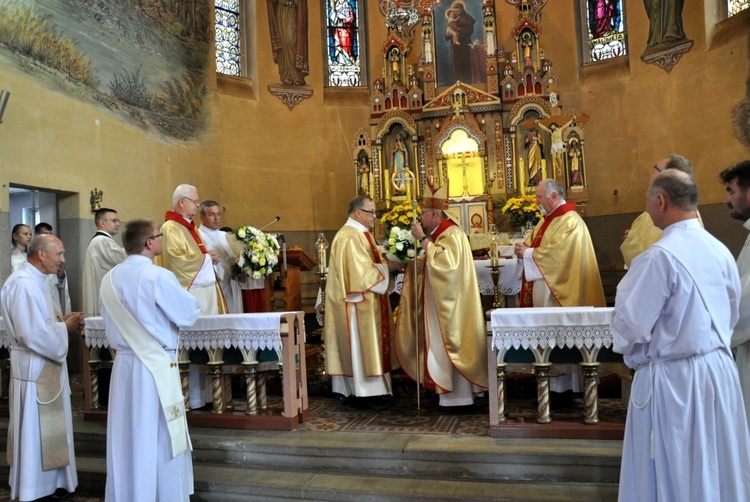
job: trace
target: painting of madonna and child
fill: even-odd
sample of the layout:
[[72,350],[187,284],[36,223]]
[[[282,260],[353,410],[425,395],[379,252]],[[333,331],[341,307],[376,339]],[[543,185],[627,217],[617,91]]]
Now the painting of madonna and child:
[[483,19],[481,2],[477,0],[442,0],[434,9],[434,36],[436,52],[436,63],[437,83],[438,87],[445,87],[453,85],[458,81],[468,84],[477,84],[485,82],[486,76],[485,57],[486,53],[482,23]]

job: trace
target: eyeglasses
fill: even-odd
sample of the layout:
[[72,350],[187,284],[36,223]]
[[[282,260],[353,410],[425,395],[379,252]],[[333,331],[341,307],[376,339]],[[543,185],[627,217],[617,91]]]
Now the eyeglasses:
[[660,169],[657,164],[652,167],[652,171],[656,173],[660,173],[663,172],[663,169]]
[[160,233],[155,235],[149,236],[144,244],[145,245],[147,244],[149,240],[151,240],[162,237],[163,235],[163,233]]
[[376,216],[376,211],[372,210],[362,209],[364,208],[359,208],[359,210],[370,214],[374,216],[375,214]]
[[201,205],[200,201],[188,198],[188,197],[183,196],[182,198],[190,201],[197,206],[199,206]]

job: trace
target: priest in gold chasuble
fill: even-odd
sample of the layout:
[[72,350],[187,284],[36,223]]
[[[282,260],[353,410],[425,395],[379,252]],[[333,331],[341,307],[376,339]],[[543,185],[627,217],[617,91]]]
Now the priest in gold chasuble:
[[[645,211],[634,220],[631,228],[626,231],[625,236],[620,248],[624,260],[625,268],[629,268],[633,259],[659,240],[662,236],[662,231],[654,225],[650,215]],[[676,154],[670,154],[658,161],[651,169],[651,180],[665,170],[669,169],[673,169],[681,171],[693,177],[694,172],[694,168],[692,164],[688,159]],[[703,226],[699,213],[698,215],[699,223]]]
[[161,265],[174,273],[182,287],[189,291],[201,304],[201,315],[211,315],[224,314],[229,312],[212,264],[220,259],[218,252],[207,250],[198,232],[192,219],[200,205],[196,188],[189,185],[179,185],[175,191],[173,197],[173,211],[167,211],[161,230],[163,237],[163,253],[160,260],[156,259],[156,264]]
[[332,376],[332,392],[345,396],[368,397],[392,394],[390,371],[399,367],[392,347],[392,315],[386,292],[389,280],[389,272],[400,267],[400,263],[384,261],[370,231],[376,218],[374,201],[366,196],[357,196],[350,202],[348,221],[337,233],[332,242],[326,291],[325,321],[324,326],[326,361],[326,372]]
[[544,216],[523,244],[516,244],[515,250],[516,256],[523,259],[524,277],[520,298],[521,307],[591,306],[603,308],[606,304],[597,261],[587,226],[575,210],[575,203],[565,203],[563,187],[553,179],[545,179],[536,188],[537,201]]
[[[473,405],[475,394],[483,391],[488,386],[485,324],[471,250],[467,236],[453,220],[447,197],[447,184],[430,197],[422,199],[422,225],[416,222],[412,225],[412,234],[421,241],[425,254],[407,266],[399,307],[396,334],[396,348],[399,361],[406,374],[427,388],[437,390],[440,407]],[[418,270],[415,284],[413,269],[416,265]]]

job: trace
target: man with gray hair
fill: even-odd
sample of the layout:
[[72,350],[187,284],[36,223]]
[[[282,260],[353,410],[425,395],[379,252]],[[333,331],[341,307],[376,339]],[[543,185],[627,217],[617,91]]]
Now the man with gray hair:
[[596,257],[587,226],[575,210],[575,202],[567,203],[564,198],[564,189],[555,179],[547,179],[540,182],[535,192],[543,217],[524,242],[515,246],[516,257],[523,259],[524,277],[520,300],[521,307],[583,306],[605,307],[603,290]]
[[27,250],[28,261],[24,263],[7,279],[0,295],[0,313],[5,320],[9,340],[11,377],[10,386],[10,418],[7,451],[9,451],[11,499],[25,501],[38,499],[62,491],[73,492],[78,484],[75,459],[68,373],[66,362],[69,346],[69,337],[77,334],[84,326],[83,314],[78,312],[62,316],[49,294],[46,276],[55,275],[65,259],[63,243],[53,235],[39,235],[33,239]]
[[667,169],[652,179],[647,195],[646,209],[656,226],[663,231],[662,238],[633,260],[631,267],[618,286],[612,326],[614,351],[623,354],[626,365],[635,370],[625,428],[618,496],[621,502],[651,500],[729,501],[750,500],[750,441],[737,371],[730,350],[732,332],[739,315],[740,283],[734,259],[726,247],[702,228],[696,215],[698,192],[695,182],[687,173]]
[[164,239],[164,251],[161,257],[161,265],[174,273],[183,288],[189,291],[200,302],[202,315],[213,315],[227,313],[226,303],[212,265],[220,261],[219,253],[207,249],[195,225],[193,218],[201,205],[196,187],[182,183],[175,189],[172,200],[174,210],[166,212],[165,221],[161,228]]
[[[661,238],[661,230],[655,226],[647,212],[645,211],[635,219],[630,228],[626,230],[620,249],[623,256],[626,270],[629,267],[633,259]],[[676,154],[668,154],[654,165],[650,170],[651,178],[653,178],[665,170],[672,169],[686,173],[692,178],[694,174],[694,168],[690,161],[684,157]]]

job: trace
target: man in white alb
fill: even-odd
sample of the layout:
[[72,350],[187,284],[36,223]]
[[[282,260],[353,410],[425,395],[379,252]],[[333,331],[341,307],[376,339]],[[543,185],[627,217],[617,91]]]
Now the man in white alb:
[[726,501],[750,500],[750,441],[737,370],[730,351],[732,332],[739,315],[740,282],[734,259],[726,247],[702,228],[697,218],[698,190],[694,181],[686,172],[667,170],[652,179],[647,195],[646,208],[656,226],[663,231],[661,239],[634,259],[628,272],[618,285],[612,326],[614,351],[623,354],[625,363],[635,370],[625,428],[619,486],[619,501]]
[[[746,413],[750,418],[750,234],[746,239],[737,261],[742,291],[740,301],[739,319],[734,329],[731,345],[734,352],[744,399]],[[732,211],[731,217],[744,221],[743,227],[750,231],[750,160],[745,160],[722,172],[720,176],[722,180],[726,185],[727,195],[725,202]]]
[[198,230],[207,249],[218,253],[219,259],[212,264],[227,303],[229,313],[242,313],[242,302],[240,286],[236,280],[232,278],[232,266],[236,260],[235,255],[227,240],[231,238],[225,231],[221,230],[222,209],[218,202],[211,200],[202,202],[199,213],[202,224]]
[[86,317],[100,316],[99,288],[104,275],[115,266],[125,260],[127,256],[123,248],[118,245],[113,238],[117,234],[120,227],[120,221],[115,209],[103,208],[97,211],[94,218],[97,229],[96,233],[89,243],[84,260],[82,289],[83,293],[83,309]]
[[64,261],[64,248],[62,242],[52,234],[34,237],[27,249],[28,259],[7,279],[0,295],[0,313],[5,321],[10,347],[10,417],[7,449],[10,466],[10,499],[28,501],[63,492],[73,492],[78,483],[74,450],[69,380],[66,362],[69,337],[79,332],[84,326],[83,313],[72,313],[63,317],[50,296],[46,276],[55,275]]
[[179,328],[189,328],[194,324],[200,312],[199,302],[182,288],[172,273],[152,263],[153,258],[162,252],[162,235],[152,220],[139,219],[128,222],[122,239],[129,257],[104,276],[101,286],[102,310],[109,347],[116,351],[111,380],[107,425],[107,470],[106,499],[112,501],[188,501],[193,491],[191,444],[188,432],[177,358]]

